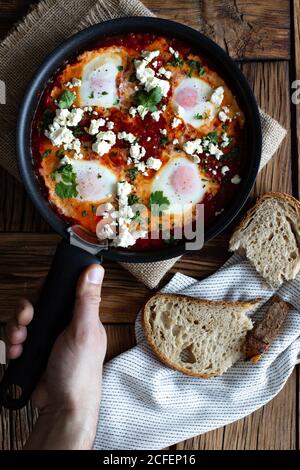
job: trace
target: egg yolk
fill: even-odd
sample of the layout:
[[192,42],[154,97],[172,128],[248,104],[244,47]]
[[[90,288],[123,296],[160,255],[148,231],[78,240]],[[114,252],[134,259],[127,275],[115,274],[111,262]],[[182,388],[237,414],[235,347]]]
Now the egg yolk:
[[188,166],[180,166],[174,171],[170,177],[170,183],[175,192],[179,194],[190,194],[194,192],[197,187],[199,183],[197,176],[192,168]]
[[186,109],[195,107],[197,105],[198,101],[198,94],[196,89],[191,87],[187,87],[177,92],[176,99],[177,104],[181,106]]

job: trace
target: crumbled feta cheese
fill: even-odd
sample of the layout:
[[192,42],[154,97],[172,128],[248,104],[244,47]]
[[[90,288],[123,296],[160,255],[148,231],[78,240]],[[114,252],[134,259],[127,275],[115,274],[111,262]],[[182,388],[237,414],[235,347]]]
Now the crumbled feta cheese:
[[100,131],[96,136],[96,141],[92,146],[92,150],[101,156],[102,156],[107,153],[116,142],[116,136],[114,132],[110,131]]
[[145,148],[141,146],[137,143],[135,143],[131,145],[130,150],[130,155],[131,157],[134,161],[139,160],[144,157],[146,152]]
[[173,129],[174,128],[178,127],[182,122],[181,119],[180,119],[176,117],[174,117],[171,125]]
[[210,155],[214,155],[215,156],[218,161],[223,154],[223,151],[218,148],[216,144],[210,143],[208,146],[208,151]]
[[146,140],[148,141],[146,142],[150,142],[151,141],[151,137],[149,135]]
[[225,123],[229,118],[224,111],[220,111],[218,115],[219,119],[223,122]]
[[100,119],[92,119],[90,122],[90,126],[88,130],[88,133],[91,135],[95,135],[99,132],[99,128],[105,125],[106,121],[102,118],[98,118]]
[[93,111],[92,114],[96,116],[98,115],[98,112],[97,111]]
[[103,224],[100,230],[97,230],[97,237],[100,239],[110,239],[114,238],[115,234],[115,230],[112,228],[111,224]]
[[80,87],[82,85],[82,81],[80,79],[76,78],[72,78],[71,82],[66,83],[66,87],[68,87],[72,89],[74,87]]
[[166,111],[166,105],[163,105],[161,108],[163,112]]
[[148,109],[142,105],[140,105],[137,107],[137,111],[141,118],[143,120],[148,113]]
[[146,171],[146,164],[143,162],[140,162],[136,163],[136,166],[137,170],[143,173]]
[[158,63],[159,62],[155,61],[152,63],[153,67],[155,67],[156,68]]
[[134,134],[125,132],[126,131],[123,131],[118,133],[118,139],[128,141],[129,143],[133,143],[136,139],[136,136]]
[[67,144],[72,142],[74,138],[74,136],[71,130],[66,127],[57,127],[59,128],[52,130],[54,131],[45,131],[45,135],[49,138],[54,146],[59,146],[65,143]]
[[137,109],[134,107],[130,107],[129,110],[129,114],[133,117],[135,117],[137,113]]
[[234,184],[238,184],[242,181],[241,180],[240,176],[236,174],[231,180],[231,183]]
[[[136,72],[136,77],[148,92],[157,87],[160,88],[163,96],[166,96],[169,90],[170,86],[169,81],[161,79],[155,76],[154,70],[147,66],[150,62],[144,59],[142,60],[136,60],[134,61]],[[150,51],[153,52],[155,51]]]
[[110,131],[111,130],[114,128],[114,122],[112,121],[108,121],[107,123],[107,127]]
[[147,168],[155,170],[159,170],[162,164],[161,160],[151,157],[150,156],[147,160]]
[[192,155],[192,159],[195,164],[196,164],[200,162],[200,157],[197,155]]
[[176,138],[174,139],[173,140],[173,144],[175,145],[179,144],[179,140]]
[[158,72],[160,76],[161,75],[164,76],[168,79],[170,79],[172,76],[172,72],[167,70],[163,67],[161,67]]
[[203,151],[202,143],[201,139],[196,139],[193,141],[188,141],[183,144],[183,149],[187,154],[192,155],[196,153],[202,153]]
[[161,129],[160,132],[162,135],[167,135],[167,129]]
[[160,51],[159,50],[155,50],[153,51],[143,51],[141,55],[145,61],[145,62],[150,63],[154,58],[159,56],[160,55]]
[[224,96],[224,89],[222,86],[218,86],[213,92],[210,99],[211,103],[215,104],[216,106],[220,106],[223,100]]
[[229,167],[226,165],[224,165],[221,169],[221,173],[224,175],[229,171]]
[[151,113],[151,117],[157,122],[159,121],[160,117],[160,115],[162,111],[158,110],[156,111],[155,111]]
[[229,145],[231,140],[230,139],[227,133],[225,132],[223,133],[222,134],[222,143],[221,145],[223,148],[228,146]]
[[179,56],[179,52],[174,50],[172,47],[169,47],[169,52],[173,55],[174,55],[175,58],[178,58]]

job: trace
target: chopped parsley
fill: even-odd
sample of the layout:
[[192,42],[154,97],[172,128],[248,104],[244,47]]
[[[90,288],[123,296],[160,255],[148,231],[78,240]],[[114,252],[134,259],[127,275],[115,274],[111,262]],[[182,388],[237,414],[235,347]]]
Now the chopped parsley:
[[169,199],[165,196],[164,195],[163,191],[156,191],[150,194],[150,201],[151,211],[154,213],[158,214],[162,212],[168,208],[170,204],[170,203]]
[[81,217],[86,217],[88,213],[87,212],[86,210],[83,210],[81,214],[83,216]]
[[118,105],[120,101],[118,98],[116,99],[115,100],[113,103],[114,106]]
[[47,130],[50,124],[52,124],[53,120],[55,116],[55,113],[48,108],[46,108],[43,112],[41,120],[39,127],[39,133],[42,134]]
[[218,144],[218,136],[216,131],[215,131],[208,133],[206,137],[206,139],[207,139],[212,143],[216,145]]
[[117,67],[118,71],[122,71],[124,67],[121,65]]
[[52,179],[56,180],[57,176],[60,176],[61,180],[56,184],[55,188],[55,192],[61,199],[75,197],[78,195],[76,179],[76,174],[71,164],[67,164],[60,167],[54,171],[51,175]]
[[90,99],[94,99],[94,91],[92,91],[88,97]]
[[199,113],[197,113],[194,115],[194,119],[203,119],[203,115]]
[[59,150],[57,150],[56,155],[59,159],[63,159],[65,155],[63,151]]
[[58,100],[57,103],[60,109],[69,109],[75,101],[76,99],[76,94],[68,90],[64,90],[66,91],[63,91]]
[[194,70],[197,71],[200,76],[204,75],[205,71],[205,69],[201,64],[201,63],[195,60],[188,60],[187,63],[189,65],[190,69],[190,76],[192,75],[192,71]]
[[97,210],[97,207],[95,205],[91,205],[91,210],[93,214],[96,214]]
[[104,95],[102,96],[107,95],[108,95],[108,92],[104,91],[100,93],[102,94],[100,95]]
[[151,92],[147,92],[144,90],[140,90],[135,93],[134,97],[134,101],[136,105],[141,105],[148,109],[151,113],[157,111],[157,107],[156,105],[161,101],[162,97],[162,92],[160,87],[156,87],[149,91]]
[[78,137],[84,135],[85,133],[84,129],[81,128],[80,125],[76,125],[78,126],[73,126],[69,128],[72,130],[72,131],[75,137]]
[[137,210],[133,217],[130,219],[133,221],[139,221],[140,219],[140,217],[141,215],[139,210]]
[[128,197],[128,205],[130,205],[130,206],[135,204],[143,202],[142,201],[141,197],[140,199],[136,194],[129,194]]
[[128,168],[126,171],[128,178],[132,181],[134,181],[136,177],[138,174],[138,169],[135,167],[131,168]]
[[179,57],[175,57],[169,62],[172,66],[176,67],[180,66],[184,64],[184,61],[182,57],[178,56]]
[[48,156],[50,153],[51,155],[51,149],[47,149],[43,152],[42,157],[44,158]]
[[160,145],[167,145],[169,143],[169,139],[166,137],[161,137],[160,140]]

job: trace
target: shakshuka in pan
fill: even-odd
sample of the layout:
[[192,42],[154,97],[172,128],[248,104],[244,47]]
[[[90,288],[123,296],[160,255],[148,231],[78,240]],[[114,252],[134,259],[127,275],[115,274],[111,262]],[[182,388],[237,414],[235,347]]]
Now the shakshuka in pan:
[[[176,242],[172,236],[166,240],[159,236],[154,240],[147,236],[151,230],[160,233],[168,219],[171,231],[182,217],[187,206],[195,207],[197,203],[204,203],[205,225],[217,217],[237,195],[242,180],[244,115],[227,83],[221,77],[208,62],[187,44],[175,39],[143,32],[107,38],[92,48],[80,54],[75,60],[65,63],[49,82],[40,100],[32,128],[32,148],[36,171],[46,190],[48,199],[59,215],[71,223],[79,223],[102,239],[109,238],[113,246],[126,248],[131,247],[148,249]],[[153,214],[151,226],[140,228],[141,211],[132,209],[139,203]],[[158,205],[162,211],[151,211]]]

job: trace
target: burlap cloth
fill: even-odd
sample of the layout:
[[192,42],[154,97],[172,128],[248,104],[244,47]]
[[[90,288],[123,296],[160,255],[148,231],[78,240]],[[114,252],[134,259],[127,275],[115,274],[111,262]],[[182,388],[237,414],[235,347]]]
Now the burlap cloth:
[[[0,78],[6,85],[6,105],[1,105],[0,122],[0,164],[10,173],[19,179],[15,153],[15,126],[19,104],[28,83],[34,73],[45,57],[49,53],[67,37],[84,28],[105,20],[126,16],[155,16],[138,0],[46,0],[40,2],[17,26],[0,45]],[[180,257],[153,263],[120,263],[138,279],[150,288],[155,288],[165,274]],[[284,137],[286,132],[279,123],[261,111],[261,117],[263,136],[263,147],[261,167],[265,165],[276,151]]]

